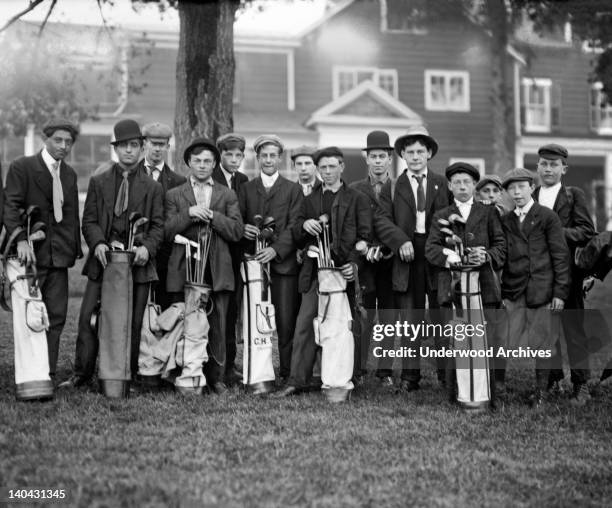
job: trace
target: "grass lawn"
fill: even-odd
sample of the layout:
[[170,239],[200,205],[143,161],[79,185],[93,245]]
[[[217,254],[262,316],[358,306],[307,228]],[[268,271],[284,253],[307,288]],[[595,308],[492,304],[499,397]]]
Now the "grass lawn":
[[[331,405],[315,393],[282,400],[253,398],[234,388],[225,399],[210,395],[186,399],[171,393],[137,395],[131,399],[115,401],[89,391],[59,392],[52,403],[19,403],[14,400],[11,316],[1,311],[0,352],[0,479],[5,489],[65,489],[68,505],[83,506],[444,506],[608,506],[612,497],[612,389],[605,389],[584,408],[574,409],[563,396],[538,411],[529,410],[524,400],[534,373],[516,370],[510,372],[508,401],[493,413],[470,415],[447,403],[443,392],[435,385],[433,372],[427,372],[420,391],[400,396],[379,387],[371,377],[348,404]],[[59,378],[69,375],[73,355],[80,298],[70,299],[69,315],[61,348]],[[589,298],[593,306],[610,302],[612,279],[596,287]],[[83,288],[80,279],[72,292],[77,295]]]

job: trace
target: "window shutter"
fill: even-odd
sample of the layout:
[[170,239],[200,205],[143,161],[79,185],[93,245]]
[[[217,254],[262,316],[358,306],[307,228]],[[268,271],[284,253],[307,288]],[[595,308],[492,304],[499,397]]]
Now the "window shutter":
[[521,131],[525,131],[526,115],[526,90],[524,85],[520,87],[520,121]]
[[561,124],[561,88],[559,83],[553,83],[551,87],[551,130],[555,130],[560,128]]

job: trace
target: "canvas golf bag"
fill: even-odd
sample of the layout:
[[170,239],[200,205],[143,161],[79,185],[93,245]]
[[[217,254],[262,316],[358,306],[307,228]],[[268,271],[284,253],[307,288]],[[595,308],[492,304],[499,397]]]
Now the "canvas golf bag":
[[47,313],[38,284],[34,267],[22,266],[19,260],[15,257],[10,257],[5,262],[6,280],[10,287],[13,322],[16,396],[16,400],[48,399],[53,397],[53,384],[49,375],[49,362],[46,332],[49,326]]
[[273,389],[275,380],[272,357],[273,346],[272,337],[276,327],[274,306],[271,302],[270,277],[267,266],[246,256],[241,265],[241,275],[244,282],[242,305],[242,324],[244,344],[243,353],[243,382],[246,388],[254,393],[261,394],[269,392]]
[[133,297],[133,290],[132,267],[134,256],[133,252],[118,250],[109,250],[106,254],[108,264],[103,273],[99,318],[98,322],[99,356],[98,376],[102,393],[108,397],[115,398],[128,397],[131,377],[130,359],[131,355],[131,340]]
[[163,368],[164,362],[155,356],[158,343],[163,336],[163,332],[159,324],[158,319],[161,313],[160,306],[153,302],[149,293],[149,299],[145,308],[142,327],[138,361],[138,373],[140,382],[144,387],[155,388],[159,387],[161,379],[161,373]]
[[479,277],[480,266],[459,265],[452,268],[453,281],[458,280],[458,285],[455,289],[454,300],[453,322],[469,324],[474,326],[481,325],[481,329],[485,331],[482,335],[476,334],[464,337],[461,341],[454,337],[451,346],[455,351],[483,351],[482,357],[461,357],[456,352],[454,360],[454,369],[456,380],[456,399],[459,405],[467,410],[482,410],[487,408],[491,402],[489,360],[486,354],[488,346],[485,324],[486,324],[482,304]]
[[354,362],[354,340],[352,332],[352,318],[349,300],[346,292],[347,282],[338,268],[318,268],[318,314],[313,322],[315,334],[315,342],[322,348],[321,361],[321,371],[322,391],[329,401],[336,402],[347,400],[351,391],[354,387],[352,381]]

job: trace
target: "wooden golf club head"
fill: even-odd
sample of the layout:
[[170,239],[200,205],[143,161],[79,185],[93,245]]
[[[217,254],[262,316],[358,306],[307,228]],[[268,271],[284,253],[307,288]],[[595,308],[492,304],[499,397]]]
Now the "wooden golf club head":
[[442,233],[448,236],[450,236],[454,235],[453,231],[451,229],[444,227],[443,227],[440,229],[441,233]]
[[319,252],[320,254],[319,248],[313,245],[310,245],[308,248],[306,253],[307,257],[314,258],[319,258]]
[[263,217],[260,215],[258,214],[253,217],[253,225],[259,229],[261,229],[261,228],[263,221]]
[[448,217],[448,221],[452,224],[458,224],[465,225],[465,221],[463,217],[458,214],[452,214]]
[[450,222],[448,220],[441,218],[438,219],[438,224],[441,226],[446,227],[450,226]]
[[319,222],[324,225],[329,223],[329,218],[327,214],[322,214],[319,218]]
[[28,241],[31,242],[35,242],[43,240],[47,237],[44,231],[39,229],[38,231],[34,232],[28,237]]
[[129,220],[130,223],[134,223],[134,222],[142,217],[142,214],[139,212],[135,212],[137,211],[130,213],[129,218],[128,216]]
[[355,250],[361,254],[363,255],[368,253],[368,247],[367,242],[363,241],[365,240],[359,240],[355,245]]

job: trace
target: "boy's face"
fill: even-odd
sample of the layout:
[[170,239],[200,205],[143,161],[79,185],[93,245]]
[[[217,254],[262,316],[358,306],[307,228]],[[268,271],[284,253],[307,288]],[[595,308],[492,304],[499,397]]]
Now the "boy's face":
[[488,183],[479,189],[478,194],[479,199],[484,201],[488,201],[494,203],[500,202],[501,196],[501,189],[496,185],[492,183]]
[[513,182],[508,185],[507,190],[508,194],[515,204],[516,206],[521,207],[525,206],[531,199],[531,195],[534,189],[534,185],[527,181],[516,181],[518,182]]
[[264,144],[258,151],[257,158],[262,172],[268,176],[272,176],[277,172],[281,162],[281,151],[279,147],[273,144]]
[[313,182],[315,178],[316,168],[311,155],[298,155],[294,160],[294,167],[298,175],[299,181],[305,184]]
[[466,173],[457,173],[452,175],[449,182],[449,188],[456,200],[462,202],[466,202],[473,196],[476,182],[472,176]]
[[45,141],[45,145],[50,155],[56,160],[63,160],[70,153],[74,140],[70,132],[62,129],[58,129],[49,136]]
[[223,168],[227,171],[231,173],[237,172],[244,158],[244,153],[238,148],[227,150],[223,150],[221,153],[221,161]]
[[191,170],[191,174],[197,181],[202,182],[206,181],[211,175],[215,165],[215,156],[211,150],[203,150],[202,152],[196,155],[192,153],[189,158],[189,167]]
[[405,161],[409,170],[418,173],[424,171],[427,167],[427,161],[431,158],[432,154],[431,150],[426,145],[420,141],[415,141],[415,142],[405,147],[401,152],[401,156]]
[[562,177],[567,172],[567,167],[562,159],[551,160],[540,157],[538,162],[537,171],[544,186],[549,187],[554,185],[560,182]]
[[390,151],[379,149],[368,150],[366,157],[366,163],[368,167],[368,170],[371,175],[381,176],[387,173],[391,165],[392,159]]
[[144,142],[144,147],[145,157],[148,162],[154,165],[157,165],[164,161],[169,149],[169,140],[165,138],[146,138]]
[[322,157],[318,163],[318,169],[324,183],[328,186],[333,186],[339,181],[345,164],[335,156],[331,156],[329,157]]
[[123,141],[114,145],[114,149],[121,164],[128,167],[138,163],[142,150],[142,142],[137,139],[130,139],[132,140]]

